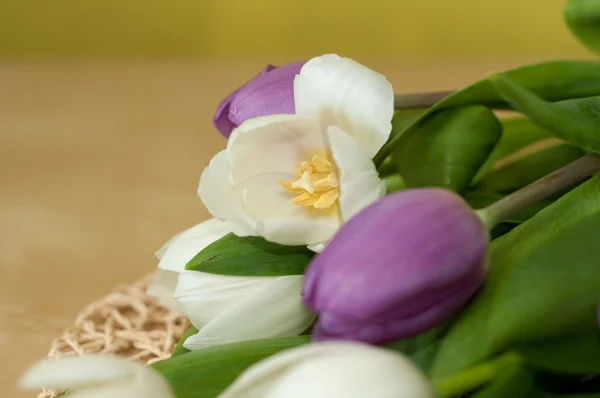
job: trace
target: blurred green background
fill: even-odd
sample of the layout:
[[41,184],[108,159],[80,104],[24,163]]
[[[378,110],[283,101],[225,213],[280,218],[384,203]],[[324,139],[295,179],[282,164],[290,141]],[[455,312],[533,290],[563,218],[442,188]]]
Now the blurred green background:
[[0,58],[31,57],[188,57],[203,58],[262,57],[270,55],[297,57],[335,51],[350,56],[419,57],[511,56],[556,57],[579,56],[588,54],[570,35],[562,19],[563,0],[275,0],[0,0]]

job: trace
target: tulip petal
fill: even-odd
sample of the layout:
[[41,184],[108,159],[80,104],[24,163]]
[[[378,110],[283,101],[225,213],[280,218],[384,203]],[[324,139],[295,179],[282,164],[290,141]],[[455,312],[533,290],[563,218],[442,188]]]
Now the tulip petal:
[[363,148],[369,157],[373,157],[388,139],[391,131],[391,122],[394,110],[393,108],[394,96],[392,85],[380,74],[350,59],[340,57],[334,54],[330,54],[311,59],[303,66],[299,75],[294,80],[294,96],[297,115],[315,116],[320,118],[323,127],[335,125],[339,127],[357,140]]
[[425,376],[406,358],[398,353],[357,343],[328,342],[307,345],[281,352],[258,363],[243,372],[233,384],[221,394],[219,398],[302,398],[306,397],[317,398],[341,397],[352,398],[386,398],[390,397],[405,398],[432,398],[434,394]]
[[179,273],[171,271],[167,271],[159,269],[156,273],[152,283],[147,290],[147,294],[158,299],[159,303],[166,308],[176,311],[181,311],[181,307],[177,300],[174,298],[174,294],[177,283],[178,283]]
[[165,243],[163,245],[160,249],[155,252],[155,255],[158,259],[160,261],[168,249],[175,240],[177,240],[181,234],[185,232],[186,231],[181,231],[173,236]]
[[226,343],[262,338],[292,336],[301,334],[311,324],[315,317],[312,313],[305,308],[301,301],[302,276],[286,276],[282,277],[272,278],[270,282],[264,286],[253,295],[242,300],[218,315],[195,335],[188,338],[184,344],[185,349],[195,350]]
[[192,323],[197,329],[201,329],[214,318],[224,311],[242,301],[255,292],[270,283],[271,279],[267,277],[242,277],[211,274],[195,271],[190,271],[180,275],[178,284],[175,290],[175,297]]
[[92,383],[96,383],[107,382],[131,375],[135,368],[134,364],[117,357],[99,356],[66,356],[59,359],[50,359],[39,362],[30,367],[24,376],[20,379],[19,384],[22,388],[30,389],[39,388],[72,388]]
[[32,366],[22,378],[19,383],[22,388],[30,389],[53,388],[66,388],[80,390],[68,395],[84,398],[101,397],[108,396],[122,398],[140,398],[144,397],[159,398],[173,397],[170,387],[164,378],[155,370],[138,363],[119,357],[104,355],[87,355],[82,357],[70,356],[40,362]]
[[185,271],[186,264],[197,254],[209,245],[231,232],[227,224],[219,219],[213,218],[198,224],[177,235],[166,249],[158,266],[162,270],[174,271],[180,273]]
[[266,240],[284,245],[309,245],[312,247],[320,247],[318,246],[313,246],[328,240],[333,236],[339,227],[339,225],[333,225],[326,220],[322,221],[310,219],[292,218],[273,218],[264,220],[257,221],[255,228],[257,235],[264,237]]
[[240,125],[248,119],[263,116],[277,114],[294,114],[295,110],[293,92],[293,84],[294,76],[299,73],[304,61],[281,66],[277,68],[273,68],[266,73],[254,79],[239,90],[231,101],[229,112],[229,120],[235,125]]
[[339,204],[342,221],[347,221],[367,206],[385,195],[385,183],[381,180],[374,164],[369,156],[354,138],[335,126],[327,128],[327,133],[332,154],[339,172],[340,190]]
[[260,118],[250,119],[232,132],[227,147],[227,154],[231,169],[229,182],[234,185],[241,183],[251,177],[265,173],[281,173],[291,175],[298,175],[301,161],[309,160],[314,154],[325,156],[325,144],[319,123],[315,118],[292,115],[273,115]]
[[[219,105],[213,118],[213,122],[216,128],[224,135],[228,137],[234,128],[242,122],[233,122],[230,116],[238,114],[238,118],[240,112],[231,109],[231,104],[236,98],[242,89],[247,86],[250,82],[263,76],[277,67],[271,65],[267,65],[260,73],[249,82],[228,95]],[[275,112],[279,114],[284,112]]]
[[226,221],[229,227],[233,233],[239,236],[246,236],[252,234],[252,226],[250,222],[246,220],[241,199],[241,193],[230,185],[230,168],[226,149],[215,155],[203,172],[200,179],[198,190],[198,194],[205,206],[212,215],[217,218]]
[[294,245],[317,244],[330,238],[335,232],[339,226],[339,213],[334,209],[328,210],[319,210],[309,207],[294,205],[291,200],[295,195],[282,188],[278,182],[289,180],[289,176],[272,173],[267,173],[251,177],[238,187],[243,191],[243,202],[247,215],[254,221],[253,225],[254,233],[270,241],[286,245]]

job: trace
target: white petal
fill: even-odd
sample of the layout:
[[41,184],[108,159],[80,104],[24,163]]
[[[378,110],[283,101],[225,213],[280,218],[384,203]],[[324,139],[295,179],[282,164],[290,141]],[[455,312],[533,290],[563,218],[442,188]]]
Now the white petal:
[[320,243],[307,245],[307,248],[312,251],[316,253],[319,253],[323,251],[326,246],[328,242],[324,242]]
[[227,276],[190,271],[180,275],[175,292],[175,297],[182,307],[183,311],[197,329],[201,329],[210,321],[225,311],[254,294],[264,286],[270,283],[271,279],[267,277],[247,277]]
[[158,266],[160,269],[178,272],[180,273],[185,271],[185,266],[192,258],[209,245],[231,232],[227,224],[219,219],[213,218],[196,225],[181,233],[172,241],[164,253]]
[[238,184],[251,177],[264,173],[279,173],[295,175],[299,172],[299,166],[302,161],[310,160],[313,155],[325,156],[325,144],[321,128],[317,119],[312,117],[302,117],[294,115],[274,115],[260,118],[259,120],[250,119],[233,131],[228,141],[227,154],[231,168],[230,175],[230,181],[233,185]]
[[228,389],[223,392],[220,398],[327,398],[334,397],[357,398],[433,398],[434,394],[425,376],[406,358],[398,353],[380,348],[358,343],[342,342],[327,342],[307,345],[281,352],[262,361],[246,370]]
[[209,323],[195,335],[186,340],[184,347],[191,350],[195,350],[226,343],[263,338],[293,336],[298,335],[309,327],[316,317],[303,306],[301,295],[303,276],[284,276],[282,277],[273,277],[271,282],[252,295],[242,300],[236,305],[223,312]]
[[226,221],[232,232],[239,236],[244,236],[252,234],[252,230],[246,229],[235,221],[239,218],[244,221],[241,192],[232,187],[229,180],[230,172],[230,167],[226,151],[224,150],[213,157],[209,164],[202,173],[198,189],[198,194],[205,206],[212,215],[217,218]]
[[339,223],[336,218],[310,219],[312,218],[274,218],[257,221],[255,228],[256,234],[265,238],[266,240],[284,245],[315,245],[328,240],[333,236],[339,227]]
[[159,303],[164,307],[178,312],[182,310],[178,302],[174,297],[175,290],[179,277],[179,273],[171,271],[167,271],[159,269],[156,273],[152,283],[147,290],[147,294],[158,299]]
[[375,155],[387,140],[391,131],[391,122],[394,111],[393,107],[394,97],[393,88],[384,76],[348,58],[342,58],[334,54],[329,54],[309,60],[302,68],[300,74],[295,77],[294,86],[294,95],[296,114],[304,116],[316,116],[320,118],[324,126],[337,125],[356,139],[371,158]]
[[169,398],[174,396],[167,381],[156,371],[139,363],[133,362],[123,358],[104,355],[89,355],[81,357],[71,356],[40,362],[32,366],[22,378],[19,383],[22,388],[32,389],[51,388],[62,388],[74,389],[75,393],[69,395],[80,397],[94,397],[109,396],[121,398],[141,398],[145,397],[156,398]]
[[173,242],[185,231],[183,231],[178,233],[173,236],[165,243],[163,245],[160,249],[155,252],[155,255],[160,261],[164,255]]
[[246,214],[254,220],[260,220],[270,218],[285,217],[304,218],[310,216],[310,211],[306,207],[293,205],[292,200],[297,194],[291,193],[284,189],[279,183],[279,181],[287,181],[295,177],[293,175],[274,173],[265,173],[251,177],[239,185],[242,192],[243,203]]
[[296,195],[285,190],[279,185],[278,180],[286,180],[286,176],[273,173],[267,173],[252,177],[240,185],[243,192],[243,201],[246,214],[253,220],[252,225],[255,235],[261,236],[270,241],[286,245],[304,245],[314,243],[319,243],[330,238],[340,226],[339,212],[334,209],[327,211],[292,204],[292,198]]
[[347,221],[367,206],[385,195],[385,183],[380,178],[373,162],[357,141],[336,126],[328,127],[327,133],[332,154],[338,169],[340,184],[340,192],[339,203],[342,222]]

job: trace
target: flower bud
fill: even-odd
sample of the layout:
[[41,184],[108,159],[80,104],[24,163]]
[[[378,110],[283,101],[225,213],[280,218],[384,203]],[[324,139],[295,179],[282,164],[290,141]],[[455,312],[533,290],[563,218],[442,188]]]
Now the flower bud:
[[425,376],[405,357],[399,353],[389,350],[357,343],[328,342],[307,345],[281,352],[266,359],[250,367],[227,389],[218,398],[330,398],[334,397],[355,398],[434,398],[434,393]]
[[257,117],[278,114],[295,114],[295,109],[293,83],[295,75],[299,73],[305,61],[292,63],[281,67],[269,65],[258,75],[250,81],[226,97],[219,105],[213,119],[214,126],[224,135],[228,138],[232,131],[246,120]]
[[353,340],[384,344],[418,334],[444,321],[464,305],[477,290],[484,280],[488,245],[487,231],[482,221],[462,198],[451,191],[439,188],[408,189],[389,195],[374,203],[352,218],[313,261],[307,271],[304,284],[304,300],[307,306],[319,315],[319,320],[313,331],[314,340]]

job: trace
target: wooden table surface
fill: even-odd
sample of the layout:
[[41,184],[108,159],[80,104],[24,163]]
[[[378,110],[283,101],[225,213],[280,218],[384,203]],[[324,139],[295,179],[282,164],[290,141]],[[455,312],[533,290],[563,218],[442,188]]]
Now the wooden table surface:
[[[34,397],[34,392],[17,392],[15,381],[29,363],[45,356],[52,339],[73,322],[74,317],[85,304],[100,297],[116,284],[132,281],[154,269],[156,262],[153,254],[171,235],[209,217],[195,193],[200,173],[214,153],[224,147],[225,139],[212,127],[211,118],[216,106],[223,96],[262,69],[265,63],[258,60],[238,62],[0,62],[0,356],[1,360],[0,391],[8,397]],[[429,61],[360,61],[385,74],[398,92],[451,89],[463,86],[491,72],[518,65],[525,60]]]

